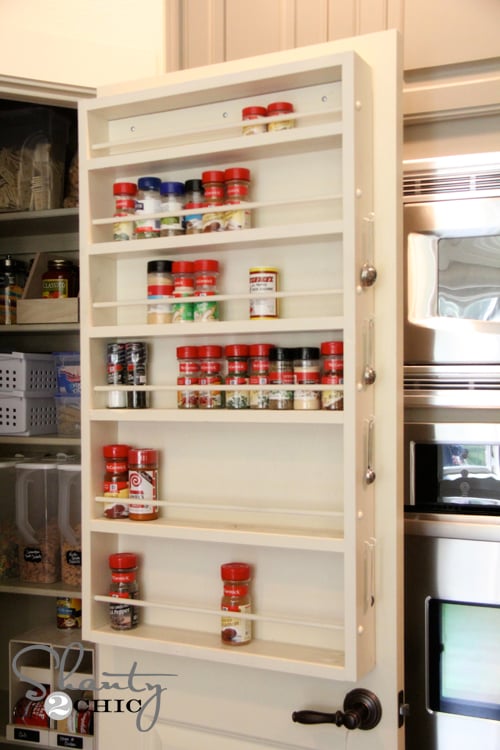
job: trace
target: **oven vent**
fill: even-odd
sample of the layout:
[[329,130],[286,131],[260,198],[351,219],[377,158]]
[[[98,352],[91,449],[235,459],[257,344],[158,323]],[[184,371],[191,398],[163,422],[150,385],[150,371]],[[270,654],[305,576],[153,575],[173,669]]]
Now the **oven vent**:
[[464,365],[450,366],[416,366],[407,365],[404,369],[404,389],[406,394],[416,391],[462,391],[471,390],[494,391],[500,390],[500,366],[485,366],[480,369],[474,369]]
[[456,172],[448,174],[433,172],[408,172],[403,175],[403,196],[427,196],[433,194],[463,193],[500,191],[500,170],[472,173],[465,173]]

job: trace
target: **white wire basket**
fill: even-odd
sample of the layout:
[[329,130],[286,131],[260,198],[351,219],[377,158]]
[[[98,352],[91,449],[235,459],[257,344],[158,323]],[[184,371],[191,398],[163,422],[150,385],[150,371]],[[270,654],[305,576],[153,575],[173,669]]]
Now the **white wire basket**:
[[57,380],[54,356],[50,354],[38,354],[13,352],[5,354],[0,354],[0,395],[10,395],[40,397],[53,395],[57,390]]

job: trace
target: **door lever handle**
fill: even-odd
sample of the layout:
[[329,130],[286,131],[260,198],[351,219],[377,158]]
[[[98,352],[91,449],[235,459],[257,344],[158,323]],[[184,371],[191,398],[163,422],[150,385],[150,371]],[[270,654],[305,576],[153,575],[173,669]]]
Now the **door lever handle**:
[[343,726],[350,730],[358,729],[367,730],[373,729],[380,721],[382,714],[382,708],[378,697],[372,692],[366,689],[358,688],[347,693],[344,700],[343,711],[339,710],[333,713],[310,710],[300,710],[292,713],[292,720],[297,723],[308,724],[332,723],[339,727]]

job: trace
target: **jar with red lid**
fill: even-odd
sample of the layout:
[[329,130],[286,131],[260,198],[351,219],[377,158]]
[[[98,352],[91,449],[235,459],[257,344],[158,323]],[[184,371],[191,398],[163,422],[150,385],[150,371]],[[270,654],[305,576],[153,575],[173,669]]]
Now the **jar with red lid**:
[[222,206],[224,202],[225,196],[224,172],[221,170],[208,170],[202,173],[202,181],[204,193],[204,202],[209,207],[213,207],[213,211],[204,212],[202,222],[202,232],[222,231],[224,228],[224,216],[223,212],[215,210],[217,206]]
[[77,278],[77,269],[71,260],[62,258],[57,258],[48,260],[48,267],[42,276],[42,298],[65,298],[77,296],[77,289],[78,285]]
[[[225,354],[227,362],[227,368],[226,385],[244,386],[249,384],[248,369],[248,363],[249,349],[248,345],[239,344],[225,346]],[[249,394],[248,390],[226,390],[226,408],[233,409],[244,409],[249,408]]]
[[293,389],[289,390],[286,386],[293,385],[294,381],[294,376],[293,367],[295,351],[293,348],[275,347],[269,352],[269,384],[279,386],[275,389],[269,391],[269,409],[278,410],[289,410],[293,409]]
[[217,282],[219,271],[219,264],[217,260],[203,258],[198,260],[194,261],[194,273],[195,287],[194,296],[200,299],[194,303],[194,322],[211,322],[219,319],[219,309],[218,302],[206,298],[208,298],[217,294]]
[[240,614],[251,614],[251,601],[249,589],[251,576],[251,569],[250,564],[239,562],[221,564],[221,578],[223,582],[223,595],[221,601],[221,610],[225,613],[221,618],[221,639],[223,643],[232,646],[243,645],[252,641],[252,620],[242,618]]
[[[254,386],[259,385],[269,385],[269,353],[273,346],[272,344],[263,344],[251,344],[249,350],[249,383]],[[269,406],[269,390],[254,389],[256,390],[250,390],[249,397],[249,404],[251,409],[267,409]]]
[[294,383],[299,386],[306,386],[305,388],[297,388],[294,393],[294,410],[319,410],[321,403],[320,391],[307,386],[313,386],[320,384],[320,347],[299,347],[295,349],[294,358]]
[[[174,261],[172,264],[172,271],[174,282],[174,290],[173,294],[174,298],[191,297],[194,295],[194,265],[192,261]],[[194,318],[194,302],[180,302],[174,302],[172,307],[173,311],[172,322],[179,323],[192,322]]]
[[108,518],[127,518],[129,513],[128,503],[121,503],[119,499],[128,499],[129,495],[128,458],[130,447],[124,444],[110,444],[103,446],[103,454],[105,461],[105,472],[103,480],[103,496],[116,499],[117,500],[104,505],[104,515]]
[[158,451],[151,449],[130,449],[128,457],[129,467],[129,519],[139,521],[157,520],[159,514],[158,497]]
[[130,182],[118,181],[113,184],[113,193],[115,200],[115,207],[114,216],[121,219],[113,224],[113,240],[120,241],[133,239],[134,233],[134,220],[126,218],[135,214],[137,187],[136,183]]
[[321,347],[322,369],[323,375],[334,375],[340,378],[339,383],[343,383],[343,368],[344,364],[343,360],[344,356],[343,354],[344,350],[343,341],[339,340],[335,341],[321,342]]
[[[260,120],[267,117],[267,111],[266,107],[258,105],[253,105],[242,108],[242,119],[244,122],[251,121]],[[249,124],[245,124],[242,129],[242,134],[247,135],[256,134],[266,132],[268,123],[260,121],[261,122],[250,122]]]
[[235,230],[251,227],[251,217],[250,210],[244,206],[249,197],[250,175],[250,170],[242,167],[234,167],[225,170],[225,203],[235,207],[224,212],[224,230]]
[[292,103],[288,102],[279,101],[271,103],[267,107],[267,116],[279,118],[277,121],[268,121],[268,131],[276,131],[280,130],[291,129],[295,127],[295,120],[286,116],[294,112],[294,107]]
[[137,555],[133,553],[121,552],[109,555],[109,566],[111,570],[111,583],[109,589],[109,596],[120,600],[115,603],[110,603],[109,607],[110,621],[111,628],[117,630],[129,630],[135,628],[139,621],[139,608],[132,606],[127,600],[139,599],[139,590],[137,580]]
[[199,379],[200,389],[198,393],[198,405],[200,409],[216,409],[224,407],[224,392],[213,387],[222,384],[222,347],[217,345],[205,345],[197,347],[200,361],[200,377]]
[[[177,356],[179,372],[177,380],[178,386],[193,386],[199,384],[200,370],[200,364],[197,346],[182,346],[177,348]],[[189,409],[198,407],[198,391],[190,389],[182,390],[182,387],[177,393],[177,404],[178,408]]]

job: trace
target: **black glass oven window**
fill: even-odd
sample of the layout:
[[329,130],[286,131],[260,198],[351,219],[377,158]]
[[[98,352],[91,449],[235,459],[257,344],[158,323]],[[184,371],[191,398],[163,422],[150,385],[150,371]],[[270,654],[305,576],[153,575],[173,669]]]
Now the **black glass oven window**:
[[428,662],[428,679],[429,709],[436,711],[488,719],[500,720],[500,606],[493,606],[429,599],[428,604],[429,649]]
[[441,238],[438,243],[438,315],[444,317],[490,321],[500,320],[500,236],[486,235],[474,237]]

